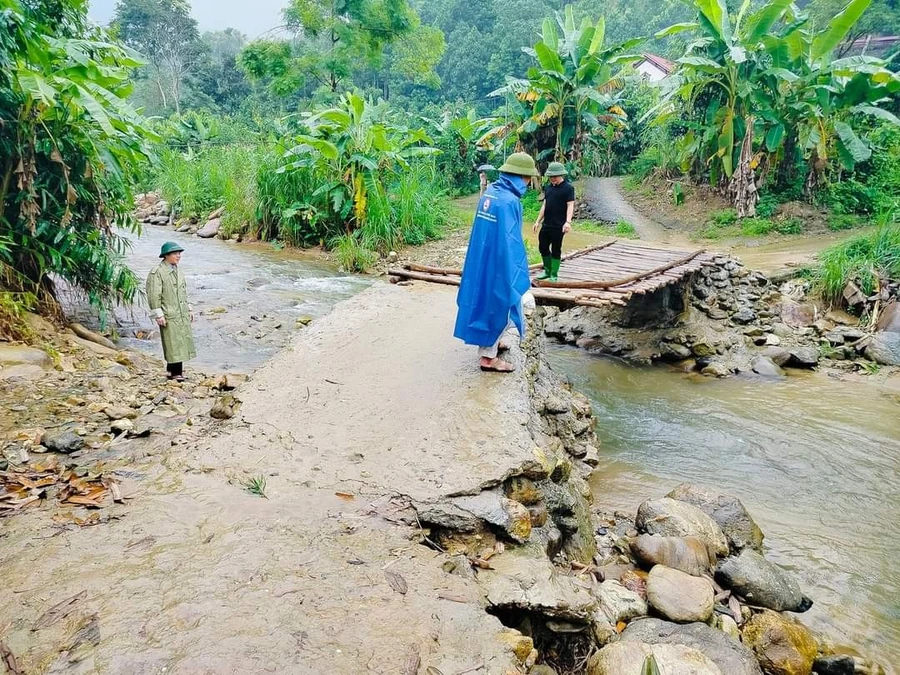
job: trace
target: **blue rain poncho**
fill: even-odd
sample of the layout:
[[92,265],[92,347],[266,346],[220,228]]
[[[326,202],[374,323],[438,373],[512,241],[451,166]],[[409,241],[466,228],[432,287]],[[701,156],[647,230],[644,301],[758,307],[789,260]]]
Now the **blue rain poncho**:
[[471,345],[486,347],[494,344],[502,334],[511,320],[521,335],[525,335],[521,303],[522,297],[531,287],[526,251],[522,235],[522,206],[520,200],[527,188],[520,177],[503,174],[486,191],[480,199],[472,230],[457,299],[458,311],[454,336]]

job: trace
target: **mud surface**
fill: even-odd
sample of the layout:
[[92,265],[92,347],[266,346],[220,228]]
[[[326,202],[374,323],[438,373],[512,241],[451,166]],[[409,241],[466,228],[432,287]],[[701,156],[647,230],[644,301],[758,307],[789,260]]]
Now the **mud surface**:
[[[135,461],[128,471],[138,488],[132,499],[107,511],[113,518],[97,528],[58,527],[37,511],[7,520],[2,531],[5,593],[0,598],[0,623],[23,671],[30,673],[258,673],[404,673],[417,662],[444,672],[501,672],[515,664],[512,654],[493,637],[503,629],[499,621],[485,613],[476,583],[443,572],[444,556],[418,543],[418,530],[397,522],[409,500],[476,491],[486,479],[503,477],[534,458],[534,441],[529,430],[530,392],[524,376],[486,376],[478,370],[474,352],[451,337],[454,290],[427,286],[400,288],[380,284],[346,302],[307,330],[235,393],[244,402],[238,417],[223,425],[209,421],[196,442],[160,449],[161,455]],[[250,494],[241,485],[255,475],[266,478],[266,499]],[[45,612],[69,598],[78,598],[64,616]],[[406,592],[400,592],[385,571],[402,576]]]

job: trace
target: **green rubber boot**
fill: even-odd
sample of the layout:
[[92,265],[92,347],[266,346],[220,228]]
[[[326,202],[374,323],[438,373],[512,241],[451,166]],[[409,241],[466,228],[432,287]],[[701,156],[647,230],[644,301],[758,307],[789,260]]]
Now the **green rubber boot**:
[[551,279],[552,273],[552,259],[549,257],[543,257],[543,273],[536,277],[538,281]]
[[550,273],[549,280],[553,282],[558,281],[558,276],[561,264],[561,259],[553,258],[550,264]]

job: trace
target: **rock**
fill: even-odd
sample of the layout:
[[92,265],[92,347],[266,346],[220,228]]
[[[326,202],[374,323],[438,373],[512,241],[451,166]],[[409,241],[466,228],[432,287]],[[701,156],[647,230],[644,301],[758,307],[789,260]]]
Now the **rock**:
[[509,479],[505,485],[505,493],[508,498],[518,502],[527,506],[538,504],[543,498],[543,494],[540,488],[530,479],[523,476],[516,476]]
[[814,347],[793,347],[789,349],[791,357],[787,365],[802,368],[813,368],[817,366],[819,361],[819,351]]
[[221,225],[221,221],[218,217],[210,220],[197,232],[197,236],[201,238],[214,238],[219,232]]
[[46,369],[52,368],[53,362],[51,358],[47,353],[40,349],[24,346],[4,344],[0,344],[0,367],[5,367],[8,365],[31,365]]
[[313,321],[313,317],[306,315],[296,318],[296,324],[300,326],[307,326]]
[[751,368],[753,372],[764,377],[784,377],[784,371],[771,360],[764,356],[757,356],[751,363]]
[[678,344],[664,341],[660,343],[660,359],[664,361],[675,362],[681,361],[690,357],[692,352],[685,346]]
[[8,380],[12,381],[16,380],[27,381],[31,381],[40,379],[45,376],[46,370],[41,366],[33,364],[7,364],[0,367],[0,380]]
[[459,532],[469,533],[478,531],[482,526],[482,520],[470,512],[451,503],[443,501],[429,504],[421,503],[413,503],[418,519],[424,525],[440,527]]
[[726,614],[718,615],[719,623],[719,629],[725,634],[731,637],[735,640],[740,641],[740,630],[734,618]]
[[772,334],[768,334],[766,337],[766,342],[764,343],[768,346],[772,346],[776,347],[781,344],[781,338],[776,335]]
[[216,419],[223,420],[232,419],[240,408],[240,401],[231,395],[225,395],[217,398],[215,403],[210,410],[210,416]]
[[558,672],[550,666],[542,665],[535,665],[528,671],[529,675],[558,675]]
[[663,616],[675,622],[685,623],[708,620],[713,612],[715,592],[711,583],[707,578],[695,577],[680,571],[657,564],[649,573],[647,585],[647,592],[650,605]]
[[192,224],[188,221],[184,221],[174,230],[178,233],[182,233],[189,232],[192,228]]
[[779,346],[770,346],[763,350],[762,355],[772,361],[777,367],[783,367],[787,365],[791,359],[791,354],[789,350]]
[[667,644],[679,644],[698,650],[706,656],[726,675],[761,675],[761,671],[753,652],[738,640],[703,623],[677,624],[654,618],[642,618],[630,623],[621,636],[621,640],[627,642],[638,642],[652,645]]
[[591,618],[597,608],[597,601],[591,593],[577,583],[570,577],[560,574],[539,547],[530,545],[508,549],[504,554],[491,559],[492,570],[480,570],[479,579],[488,604],[494,608],[520,610],[537,613],[554,620],[580,624],[587,630]]
[[605,581],[594,591],[600,603],[595,619],[605,620],[615,630],[615,625],[621,621],[629,621],[640,616],[646,616],[648,611],[647,602],[639,594],[629,590],[617,581],[609,580]]
[[701,369],[701,374],[714,377],[721,378],[727,377],[731,374],[731,370],[723,364],[719,362],[713,361]]
[[592,656],[588,664],[587,675],[642,675],[647,657],[653,654],[660,671],[666,675],[726,675],[712,661],[699,651],[683,645],[671,645],[667,644],[653,645],[636,642],[618,642],[608,645]]
[[882,365],[893,366],[900,366],[900,333],[894,332],[880,332],[875,334],[865,349],[865,355],[873,361]]
[[225,211],[225,207],[224,206],[215,210],[209,214],[207,220],[210,221],[215,220],[221,218]]
[[753,616],[744,627],[742,636],[745,644],[752,649],[765,672],[771,675],[810,675],[817,652],[817,643],[809,631],[803,625],[776,612],[766,610]]
[[234,373],[230,373],[223,376],[218,382],[217,387],[219,390],[228,391],[236,389],[247,382],[249,380],[249,376],[245,374]]
[[116,433],[125,433],[133,431],[135,426],[133,421],[129,419],[119,419],[113,421],[110,426],[111,430]]
[[765,559],[762,555],[751,549],[744,549],[739,555],[728,558],[720,563],[716,571],[716,579],[720,584],[746,599],[749,604],[760,606],[777,611],[805,612],[813,605],[812,601],[801,593],[799,585],[786,571]]
[[492,525],[501,528],[510,539],[519,543],[525,543],[531,534],[531,516],[526,507],[520,503],[505,497],[494,491],[483,491],[476,495],[453,498],[453,504]]
[[656,565],[661,565],[684,572],[693,576],[700,576],[708,573],[715,562],[714,553],[711,560],[709,550],[705,542],[694,537],[667,537],[643,534],[634,539],[630,545],[631,550],[637,560],[648,569]]
[[112,421],[128,418],[129,419],[135,419],[138,414],[132,407],[109,406],[103,410],[104,414]]
[[756,321],[757,317],[757,313],[749,308],[743,308],[731,316],[732,320],[739,324],[745,325]]
[[502,632],[498,636],[501,642],[509,647],[520,663],[524,663],[534,648],[533,639],[524,635],[520,631],[509,629]]
[[831,656],[824,656],[815,660],[812,667],[813,672],[819,675],[854,675],[855,671],[855,661],[850,655],[833,655]]
[[812,325],[818,315],[818,311],[816,306],[810,303],[800,303],[786,298],[782,304],[781,315],[781,319],[783,323],[791,327],[800,327]]
[[665,536],[683,537],[692,536],[701,539],[718,555],[727,555],[729,551],[728,541],[718,524],[708,515],[694,505],[668,498],[648,500],[641,504],[637,512],[636,526],[639,531],[651,534],[659,534]]
[[721,528],[731,547],[738,550],[749,547],[761,552],[764,536],[762,532],[740,500],[735,497],[714,492],[705,488],[685,483],[678,486],[666,496],[670,498],[693,505],[711,517]]
[[79,450],[84,446],[84,440],[76,434],[70,431],[63,432],[46,432],[42,440],[43,444],[49,450],[65,454],[70,454]]

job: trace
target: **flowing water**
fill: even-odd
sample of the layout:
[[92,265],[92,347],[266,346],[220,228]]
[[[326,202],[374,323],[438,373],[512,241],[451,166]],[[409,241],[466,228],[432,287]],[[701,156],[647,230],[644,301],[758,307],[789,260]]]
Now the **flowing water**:
[[900,672],[900,562],[898,556],[900,505],[900,394],[867,384],[840,382],[821,375],[805,374],[777,382],[737,378],[713,380],[656,368],[631,366],[565,346],[551,349],[554,365],[594,402],[602,460],[593,482],[596,503],[602,507],[634,513],[642,500],[663,495],[683,481],[704,484],[740,497],[765,533],[766,556],[795,573],[805,591],[817,604],[801,619],[839,644],[853,645],[865,655],[878,659],[890,673]]
[[[310,254],[287,250],[278,251],[267,245],[240,245],[215,239],[203,241],[177,234],[165,228],[146,226],[141,237],[133,237],[128,263],[142,280],[159,260],[158,255],[163,241],[174,240],[186,248],[181,263],[188,285],[188,297],[195,310],[194,336],[199,357],[189,365],[203,370],[248,372],[254,370],[285,345],[295,331],[303,328],[296,323],[300,317],[316,318],[328,313],[335,304],[359,292],[369,285],[369,281],[359,277],[341,275],[335,268]],[[143,300],[137,309],[117,312],[118,328],[126,344],[162,356],[159,340]],[[136,331],[151,332],[147,339],[128,338]]]

